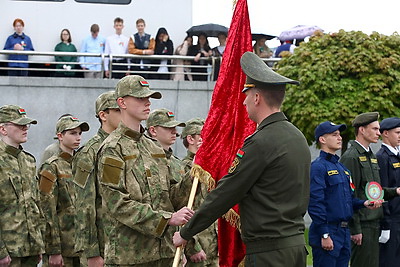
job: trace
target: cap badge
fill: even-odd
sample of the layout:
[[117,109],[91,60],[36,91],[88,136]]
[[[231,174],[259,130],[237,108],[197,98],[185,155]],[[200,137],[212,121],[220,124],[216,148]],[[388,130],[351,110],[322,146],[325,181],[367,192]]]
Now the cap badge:
[[24,109],[18,109],[19,114],[23,115],[27,113],[26,112]]
[[331,122],[329,123],[333,126],[337,125],[335,123]]
[[237,156],[240,158],[242,158],[244,156],[245,152],[243,150],[239,149],[237,152]]
[[71,120],[74,121],[79,121],[79,119],[75,117],[71,117]]
[[174,117],[175,116],[173,112],[169,112],[167,113],[168,117]]
[[139,82],[142,87],[149,87],[149,85],[147,81],[139,81]]

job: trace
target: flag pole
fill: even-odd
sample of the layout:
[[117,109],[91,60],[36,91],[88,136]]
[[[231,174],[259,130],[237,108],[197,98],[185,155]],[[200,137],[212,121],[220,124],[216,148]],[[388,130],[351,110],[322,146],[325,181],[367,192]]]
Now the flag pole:
[[[190,209],[192,209],[193,204],[197,189],[199,181],[199,178],[195,177],[193,180],[193,182],[187,206]],[[172,267],[178,267],[180,262],[181,254],[182,254],[183,246],[179,246],[176,251]]]

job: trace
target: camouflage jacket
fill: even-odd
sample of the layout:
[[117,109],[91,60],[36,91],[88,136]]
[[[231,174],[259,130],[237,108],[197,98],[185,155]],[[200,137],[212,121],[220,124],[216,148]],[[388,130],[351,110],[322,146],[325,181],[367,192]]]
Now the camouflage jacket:
[[[218,259],[218,239],[217,235],[218,229],[218,225],[215,221],[211,226],[194,236],[195,242],[194,244],[189,242],[185,249],[185,254],[189,257],[197,253],[202,250],[207,254],[207,260],[203,262],[206,265]],[[193,209],[195,212],[203,202],[208,193],[208,185],[203,183],[199,183],[193,205]],[[181,161],[184,165],[186,173],[190,173],[192,167],[195,154],[187,150],[187,156]],[[188,259],[188,266],[192,265],[191,264],[190,259]],[[195,265],[199,267],[199,264]]]
[[8,145],[0,140],[0,259],[9,255],[11,258],[16,257],[22,257],[38,255],[44,253],[44,245],[41,230],[44,226],[43,216],[39,208],[39,197],[38,186],[36,178],[36,165],[34,157],[20,148],[18,149]]
[[78,256],[74,249],[75,236],[74,219],[76,213],[74,205],[74,188],[72,180],[72,168],[71,170],[72,155],[61,151],[57,156],[52,156],[43,163],[39,170],[40,183],[39,188],[41,192],[41,204],[46,220],[46,229],[44,238],[46,246],[46,253],[50,255],[61,254],[66,257],[74,257]]
[[72,168],[73,180],[75,184],[75,205],[77,214],[75,218],[76,237],[75,244],[75,251],[84,251],[87,258],[98,256],[104,256],[104,232],[102,218],[102,203],[99,188],[99,184],[96,176],[95,167],[97,152],[101,144],[109,134],[100,128],[97,134],[88,141],[74,156],[72,163]]
[[105,264],[111,264],[124,265],[141,264],[162,259],[173,258],[175,249],[172,244],[172,235],[177,229],[168,225],[168,221],[175,209],[172,203],[173,198],[167,160],[163,149],[157,145],[153,140],[141,133],[131,130],[121,122],[117,129],[109,135],[100,148],[98,154],[98,178],[101,184],[101,191],[105,216]]

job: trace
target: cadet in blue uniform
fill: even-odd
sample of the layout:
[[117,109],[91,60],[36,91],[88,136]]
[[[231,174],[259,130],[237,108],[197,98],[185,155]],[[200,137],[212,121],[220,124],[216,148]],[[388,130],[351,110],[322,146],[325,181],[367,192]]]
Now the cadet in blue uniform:
[[[380,150],[377,152],[376,156],[378,160],[379,169],[379,173],[381,180],[381,185],[384,187],[400,187],[400,161],[399,152],[397,148],[400,144],[400,118],[394,117],[382,120],[380,124],[380,130],[383,143]],[[383,267],[398,265],[400,261],[400,198],[396,198],[384,204],[383,207],[384,217],[381,222],[381,235],[379,239],[380,245],[380,266]]]
[[[368,207],[369,201],[354,198],[353,187],[349,171],[339,162],[339,157],[334,153],[342,147],[342,136],[339,134],[347,128],[345,124],[336,125],[330,121],[325,121],[317,126],[315,130],[315,139],[321,148],[320,155],[311,165],[310,201],[308,211],[312,219],[309,235],[309,242],[312,247],[313,259],[313,267],[347,267],[350,259],[351,250],[350,245],[350,232],[348,228],[348,222],[351,218],[353,214],[353,208],[358,209],[364,207]],[[379,207],[382,203],[376,203]]]

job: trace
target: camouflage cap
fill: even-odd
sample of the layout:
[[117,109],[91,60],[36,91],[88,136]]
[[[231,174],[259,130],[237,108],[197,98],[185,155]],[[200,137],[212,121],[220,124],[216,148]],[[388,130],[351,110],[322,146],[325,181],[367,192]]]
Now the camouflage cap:
[[88,123],[79,121],[79,119],[75,117],[71,116],[67,116],[59,119],[56,125],[56,134],[68,130],[74,129],[78,127],[80,127],[82,131],[88,131],[89,129],[89,127]]
[[148,82],[142,77],[138,75],[128,75],[119,80],[116,86],[115,95],[116,93],[116,98],[128,96],[131,96],[139,98],[151,97],[153,98],[160,99],[162,96],[160,92],[158,92],[150,90]]
[[96,116],[97,116],[100,111],[104,111],[108,109],[118,109],[119,107],[116,101],[115,92],[116,91],[110,91],[100,94],[96,100],[95,106]]
[[168,128],[180,126],[178,127],[185,127],[185,123],[178,121],[175,120],[175,116],[174,113],[166,109],[162,108],[163,109],[157,109],[151,112],[147,120],[146,121],[146,127],[148,128],[151,126],[159,126]]
[[299,84],[299,82],[285,77],[275,72],[262,60],[255,54],[251,52],[245,52],[242,56],[240,61],[243,72],[247,75],[245,87],[242,91],[243,92],[255,87],[262,89],[273,90],[277,90],[284,89],[286,84]]
[[365,112],[367,113],[358,114],[352,122],[352,126],[354,127],[358,127],[367,125],[375,121],[378,121],[379,117],[379,113],[377,112]]
[[5,105],[1,107],[0,108],[0,123],[10,122],[18,125],[37,124],[37,121],[26,116],[26,111],[22,108],[16,105]]
[[181,137],[184,138],[189,135],[192,135],[201,134],[202,129],[204,124],[204,120],[199,118],[193,118],[195,119],[188,120],[184,129],[182,130]]

